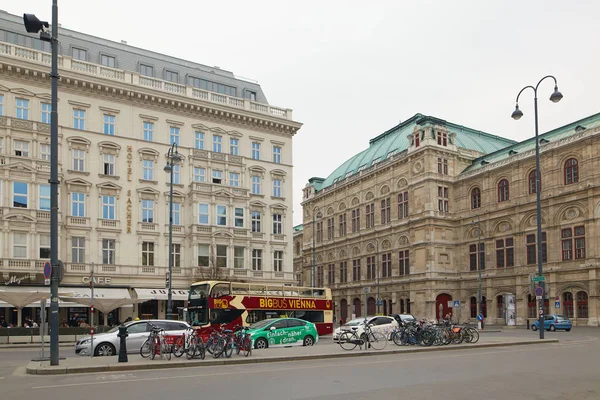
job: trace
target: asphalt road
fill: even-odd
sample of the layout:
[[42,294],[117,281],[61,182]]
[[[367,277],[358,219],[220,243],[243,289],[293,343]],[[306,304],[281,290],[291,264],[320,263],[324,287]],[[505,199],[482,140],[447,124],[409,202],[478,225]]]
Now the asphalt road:
[[[547,333],[547,338],[561,338],[561,344],[465,350],[399,355],[289,362],[266,364],[141,371],[121,373],[102,373],[65,376],[25,376],[22,368],[14,369],[15,350],[0,350],[0,385],[2,398],[14,400],[42,396],[47,400],[66,400],[71,399],[102,400],[123,396],[147,399],[163,399],[167,397],[181,399],[213,398],[226,399],[317,399],[321,400],[388,399],[408,399],[413,400],[442,398],[446,400],[493,399],[576,399],[581,400],[600,399],[600,370],[597,366],[600,358],[600,328],[581,328],[569,332]],[[525,331],[511,331],[493,335],[533,337],[533,333]],[[30,353],[21,350],[21,356],[27,361]]]

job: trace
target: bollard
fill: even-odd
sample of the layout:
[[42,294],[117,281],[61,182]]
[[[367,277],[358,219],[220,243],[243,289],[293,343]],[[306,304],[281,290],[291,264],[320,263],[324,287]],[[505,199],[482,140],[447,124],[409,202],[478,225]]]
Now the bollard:
[[128,338],[127,327],[123,324],[119,326],[119,332],[117,336],[120,338],[120,344],[118,360],[119,363],[124,362],[128,362],[127,352],[126,341],[127,336]]
[[530,322],[528,318],[526,321],[526,329],[529,330],[530,328]]

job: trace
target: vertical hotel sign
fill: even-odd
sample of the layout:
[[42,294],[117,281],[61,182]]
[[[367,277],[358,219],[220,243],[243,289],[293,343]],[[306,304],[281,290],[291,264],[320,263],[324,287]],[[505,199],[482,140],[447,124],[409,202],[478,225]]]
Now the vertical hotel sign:
[[[126,218],[127,224],[127,233],[131,233],[132,219],[132,207],[131,194],[131,190],[127,190],[127,195]],[[127,173],[128,181],[132,181],[132,163],[133,159],[132,150],[132,146],[128,144],[127,149]]]

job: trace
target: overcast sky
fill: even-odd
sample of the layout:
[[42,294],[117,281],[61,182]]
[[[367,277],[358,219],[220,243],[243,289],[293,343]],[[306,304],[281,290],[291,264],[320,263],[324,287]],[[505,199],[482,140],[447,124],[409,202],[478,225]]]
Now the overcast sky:
[[[229,70],[238,75],[258,80],[271,104],[294,109],[294,119],[305,124],[294,139],[294,224],[302,223],[301,190],[311,176],[327,177],[338,165],[368,146],[368,140],[418,112],[516,140],[523,140],[533,135],[533,97],[531,92],[522,97],[521,108],[526,115],[517,123],[510,118],[516,95],[523,86],[535,83],[546,74],[556,75],[564,99],[556,105],[547,100],[553,89],[550,80],[541,85],[539,107],[540,131],[544,132],[600,111],[599,47],[600,29],[600,2],[592,0],[550,1],[446,1],[352,1],[314,0],[290,1],[233,0],[221,1],[59,0],[59,21],[64,27],[178,57]],[[0,8],[14,14],[34,13],[41,19],[51,20],[51,0],[3,1]]]

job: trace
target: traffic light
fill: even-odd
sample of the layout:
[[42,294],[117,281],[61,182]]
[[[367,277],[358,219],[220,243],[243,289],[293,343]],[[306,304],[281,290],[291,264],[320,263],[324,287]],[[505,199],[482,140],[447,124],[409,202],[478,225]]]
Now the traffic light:
[[169,272],[167,272],[165,278],[165,288],[168,289],[170,285],[169,284]]
[[64,266],[63,262],[59,260],[58,262],[58,266],[55,268],[53,268],[53,275],[54,273],[57,278],[59,283],[63,282],[65,270],[64,272]]

